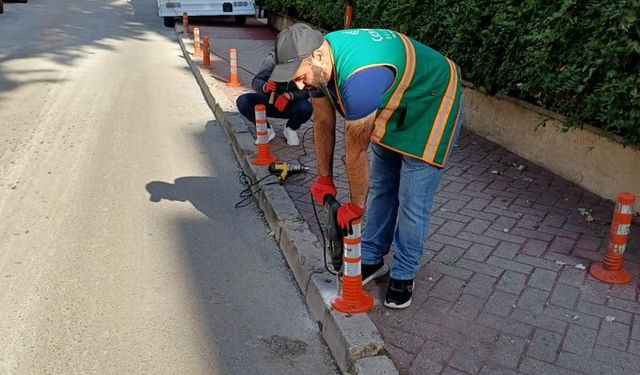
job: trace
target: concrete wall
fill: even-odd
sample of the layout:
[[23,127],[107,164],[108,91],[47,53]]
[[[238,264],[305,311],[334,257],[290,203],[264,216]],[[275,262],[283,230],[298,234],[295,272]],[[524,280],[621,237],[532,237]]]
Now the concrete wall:
[[[465,99],[465,121],[464,126],[477,134],[494,142],[514,153],[553,172],[602,197],[614,200],[619,192],[633,192],[640,201],[640,150],[623,146],[619,143],[605,137],[595,128],[586,125],[583,129],[574,129],[562,132],[563,119],[560,115],[512,98],[489,96],[468,85],[464,85]],[[296,22],[290,17],[268,14],[269,24],[280,30]],[[636,203],[635,210],[640,213],[640,203]]]

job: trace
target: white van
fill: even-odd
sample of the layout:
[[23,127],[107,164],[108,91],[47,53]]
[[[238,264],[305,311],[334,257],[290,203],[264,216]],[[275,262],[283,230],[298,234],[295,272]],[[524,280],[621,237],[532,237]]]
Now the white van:
[[158,8],[159,14],[164,20],[164,25],[168,27],[173,27],[175,23],[175,17],[181,17],[184,12],[191,16],[235,16],[235,24],[244,24],[247,16],[251,16],[255,15],[255,0],[244,0],[240,1],[222,0],[158,0]]

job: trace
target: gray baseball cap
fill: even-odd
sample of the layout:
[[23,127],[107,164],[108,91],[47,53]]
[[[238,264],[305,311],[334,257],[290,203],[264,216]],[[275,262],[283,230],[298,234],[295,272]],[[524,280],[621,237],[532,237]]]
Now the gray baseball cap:
[[287,82],[291,80],[296,72],[299,68],[302,60],[311,55],[312,52],[322,46],[324,38],[322,33],[306,24],[301,23],[297,23],[284,29],[277,35],[275,43],[276,45],[276,65],[269,79],[276,82]]

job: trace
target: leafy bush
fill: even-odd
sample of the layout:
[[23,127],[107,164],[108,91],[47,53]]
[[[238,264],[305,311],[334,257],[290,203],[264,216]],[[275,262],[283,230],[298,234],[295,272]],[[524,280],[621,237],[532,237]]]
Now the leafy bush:
[[[514,96],[568,116],[567,126],[574,126],[587,122],[623,139],[624,143],[640,145],[640,0],[423,0],[354,0],[354,27],[390,28],[404,33],[442,52],[461,66],[464,79],[487,89],[488,93]],[[306,21],[329,30],[342,28],[345,1],[323,0],[262,0],[267,9]]]

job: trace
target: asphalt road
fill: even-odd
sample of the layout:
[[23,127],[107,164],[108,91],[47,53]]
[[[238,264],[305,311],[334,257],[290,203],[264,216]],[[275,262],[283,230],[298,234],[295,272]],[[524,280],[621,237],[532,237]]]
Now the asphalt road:
[[0,374],[334,374],[337,369],[307,310],[291,274],[255,205],[234,209],[241,186],[237,178],[239,170],[221,127],[217,124],[182,56],[173,32],[163,27],[154,0],[57,0],[30,0],[28,4],[5,4],[5,14],[0,16],[0,301]]

